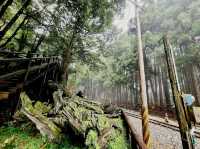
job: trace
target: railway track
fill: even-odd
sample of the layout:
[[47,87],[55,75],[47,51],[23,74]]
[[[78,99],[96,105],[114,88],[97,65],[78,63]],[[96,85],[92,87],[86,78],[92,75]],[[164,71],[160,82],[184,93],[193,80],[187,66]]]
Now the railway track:
[[[165,127],[172,130],[179,132],[179,127],[175,125],[160,121],[153,119],[151,119],[150,117],[149,122],[156,125],[161,125],[159,126]],[[124,111],[127,115],[135,118],[141,119],[141,116],[139,114],[131,113],[133,112]],[[195,131],[194,133],[196,138],[200,138],[200,132]]]

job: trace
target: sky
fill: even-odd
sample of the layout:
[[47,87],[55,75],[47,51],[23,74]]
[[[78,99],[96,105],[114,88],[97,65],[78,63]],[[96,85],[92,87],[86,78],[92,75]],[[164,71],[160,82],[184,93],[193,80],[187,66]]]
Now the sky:
[[128,29],[128,23],[130,19],[134,17],[135,13],[135,9],[133,4],[128,0],[126,2],[126,6],[123,13],[124,13],[124,16],[123,17],[117,16],[115,16],[113,23],[113,25],[117,27],[117,29],[123,30],[122,31],[122,33],[126,32]]

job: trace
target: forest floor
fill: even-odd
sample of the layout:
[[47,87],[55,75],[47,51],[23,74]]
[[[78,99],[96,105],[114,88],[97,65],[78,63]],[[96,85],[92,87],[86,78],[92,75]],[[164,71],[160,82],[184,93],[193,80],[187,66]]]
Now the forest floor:
[[[47,138],[41,136],[41,135],[37,130],[36,132],[36,128],[31,126],[29,122],[29,124],[22,124],[21,126],[17,126],[12,124],[5,125],[1,127],[0,128],[0,149],[43,149],[81,149],[82,147],[76,143],[74,143],[70,138],[72,137],[66,136],[66,139],[60,144],[50,143]],[[1,146],[4,145],[4,147]]]

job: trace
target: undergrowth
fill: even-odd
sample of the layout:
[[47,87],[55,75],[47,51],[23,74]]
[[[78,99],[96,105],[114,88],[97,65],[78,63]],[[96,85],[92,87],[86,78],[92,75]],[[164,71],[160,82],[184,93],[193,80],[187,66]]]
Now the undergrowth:
[[1,144],[5,143],[5,141],[11,141],[3,148],[6,149],[83,149],[77,145],[72,143],[69,136],[66,136],[64,140],[63,140],[61,144],[57,144],[48,142],[47,138],[41,136],[38,132],[34,131],[33,130],[32,128],[27,126],[25,127],[15,127],[11,125],[7,125],[9,126],[4,126],[0,127],[0,149],[2,148]]

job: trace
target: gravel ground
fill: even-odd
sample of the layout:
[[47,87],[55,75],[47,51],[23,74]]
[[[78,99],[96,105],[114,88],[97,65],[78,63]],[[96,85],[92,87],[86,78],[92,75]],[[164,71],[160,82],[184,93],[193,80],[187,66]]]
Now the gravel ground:
[[[181,137],[179,132],[174,131],[168,128],[164,127],[154,124],[150,123],[151,134],[152,138],[152,149],[182,149]],[[131,118],[132,123],[137,131],[141,136],[142,138],[142,127],[141,123],[142,123],[140,119],[134,118],[129,116],[130,120]],[[196,149],[200,149],[200,139],[196,139]]]

